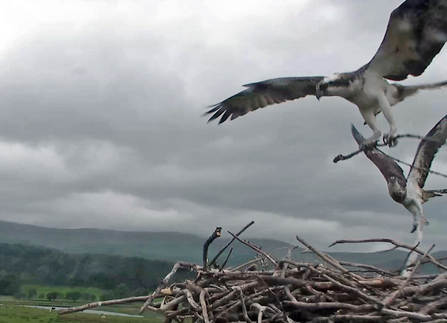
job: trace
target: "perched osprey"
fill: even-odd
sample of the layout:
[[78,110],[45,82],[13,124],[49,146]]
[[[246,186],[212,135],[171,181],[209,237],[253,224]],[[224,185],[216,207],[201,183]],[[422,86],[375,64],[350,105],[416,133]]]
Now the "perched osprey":
[[410,75],[417,76],[421,75],[439,52],[447,40],[447,0],[407,0],[391,13],[384,38],[378,50],[370,62],[353,72],[335,74],[328,77],[319,76],[311,77],[290,77],[271,79],[256,83],[246,84],[247,89],[213,106],[206,114],[213,114],[209,120],[211,121],[222,116],[219,123],[226,121],[229,117],[233,120],[259,108],[278,103],[313,95],[319,99],[324,96],[340,96],[357,105],[366,123],[373,130],[373,135],[366,140],[364,144],[372,144],[381,137],[381,132],[377,124],[375,116],[379,113],[383,113],[390,126],[390,132],[384,136],[384,141],[391,145],[397,130],[393,115],[390,107],[421,89],[432,89],[447,85],[447,82],[416,86],[405,86],[397,84],[389,84],[386,79],[396,81],[404,80]]
[[[418,227],[418,216],[423,224],[428,224],[423,211],[422,204],[430,198],[447,193],[447,189],[437,190],[424,190],[423,188],[431,165],[437,151],[445,142],[447,138],[447,114],[438,122],[420,142],[411,168],[407,178],[404,177],[403,170],[395,161],[378,150],[374,147],[369,148],[364,151],[365,155],[375,164],[385,178],[388,186],[389,194],[394,201],[403,205],[413,216],[413,233]],[[351,130],[354,137],[359,146],[363,145],[364,138],[352,124]]]

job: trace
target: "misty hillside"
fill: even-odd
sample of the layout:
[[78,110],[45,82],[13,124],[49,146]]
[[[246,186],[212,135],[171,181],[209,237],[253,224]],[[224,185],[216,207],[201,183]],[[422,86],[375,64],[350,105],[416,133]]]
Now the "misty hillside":
[[[94,254],[117,255],[161,260],[176,261],[180,260],[198,263],[202,263],[202,254],[203,244],[206,239],[195,235],[172,232],[135,232],[89,229],[55,229],[0,221],[0,242],[7,243],[16,243],[41,246],[56,249],[64,252],[76,254]],[[403,263],[406,253],[397,250],[385,253],[357,253],[337,252],[331,253],[335,258],[351,262],[370,264],[389,269],[398,269]],[[278,258],[284,257],[289,245],[281,241],[266,239],[249,239],[254,243]],[[254,258],[255,254],[252,250],[236,241],[231,245],[234,249],[229,261],[230,265],[238,264]],[[214,241],[210,248],[209,256],[210,260],[229,240],[221,238]],[[302,254],[300,248],[293,252],[293,259],[309,262],[317,260],[313,254]],[[444,256],[446,252],[440,251],[432,255],[436,256]],[[431,272],[435,268],[425,268]]]

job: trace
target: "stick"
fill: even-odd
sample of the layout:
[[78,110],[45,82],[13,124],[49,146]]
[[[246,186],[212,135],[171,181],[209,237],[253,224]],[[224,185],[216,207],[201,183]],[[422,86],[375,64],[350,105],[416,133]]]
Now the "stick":
[[426,171],[432,174],[441,176],[447,178],[447,175],[446,175],[442,173],[431,170],[427,168],[425,168],[414,166],[401,160],[391,156],[385,153],[379,149],[376,149],[380,152],[386,156],[402,164],[418,170]]
[[[328,246],[331,247],[338,244],[353,243],[360,243],[381,242],[390,243],[398,247],[404,248],[419,253],[420,255],[424,255],[425,253],[419,249],[418,248],[414,248],[414,246],[411,246],[397,242],[391,239],[383,238],[382,239],[378,238],[373,238],[373,239],[351,240],[338,240]],[[432,257],[431,255],[427,255],[426,257],[436,266],[444,270],[447,270],[447,266],[445,266]]]
[[338,163],[340,161],[349,159],[355,156],[363,151],[364,150],[359,149],[355,151],[354,152],[347,155],[338,154],[340,155],[338,155],[333,159],[333,163]]
[[255,246],[251,243],[247,241],[243,240],[239,238],[235,235],[228,231],[229,234],[231,235],[240,242],[246,245],[257,252],[258,253],[262,254],[266,258],[275,265],[275,267],[277,266],[277,262],[270,256],[267,253]]
[[208,268],[208,264],[207,266],[208,260],[208,250],[209,246],[213,241],[221,236],[221,232],[222,228],[220,227],[216,227],[215,231],[212,234],[206,241],[204,244],[203,249],[203,266],[205,269]]
[[202,313],[204,320],[205,323],[210,323],[205,298],[206,291],[204,290],[203,289],[200,293],[199,297],[202,309]]
[[224,270],[223,269],[226,265],[233,251],[233,248],[231,248],[225,260],[220,269],[220,270]]
[[310,250],[316,254],[322,259],[333,266],[338,269],[343,273],[351,275],[357,279],[361,280],[363,278],[359,276],[351,273],[346,269],[343,267],[336,261],[331,257],[329,257],[318,250],[306,242],[301,238],[297,235],[296,238],[299,241]]
[[196,311],[198,311],[200,307],[195,301],[190,290],[186,289],[184,289],[183,292],[186,297],[186,298],[188,302],[193,308]]
[[240,287],[236,287],[239,291],[241,302],[242,309],[243,311],[243,315],[247,323],[252,323],[252,322],[247,313],[246,304],[245,305],[244,295],[241,288]]
[[253,259],[249,261],[236,267],[232,269],[232,271],[236,271],[240,270],[245,267],[259,262],[261,260],[259,259]]
[[[212,260],[209,264],[209,268],[210,267],[215,263],[218,258],[228,247],[235,239],[236,238],[233,238],[222,248]],[[237,233],[236,236],[238,236],[241,234],[252,225],[254,224],[254,221],[252,221],[248,224]]]
[[83,305],[78,307],[74,307],[63,309],[62,309],[58,312],[60,316],[61,315],[77,312],[83,311],[84,310],[102,306],[111,305],[121,304],[130,302],[145,301],[152,296],[141,296],[137,297],[132,297],[120,299],[104,301],[100,302],[95,302]]
[[387,270],[383,269],[370,265],[361,264],[357,263],[353,263],[344,261],[339,261],[340,265],[354,267],[368,269],[372,271],[390,276],[395,276],[397,275]]
[[431,251],[435,246],[435,244],[434,243],[431,247],[417,262],[410,274],[404,282],[399,288],[398,290],[397,290],[387,297],[385,299],[382,303],[385,308],[390,306],[393,302],[394,300],[402,291],[410,281],[421,263],[421,262]]
[[413,261],[410,261],[410,257],[412,254],[415,248],[416,248],[420,245],[421,241],[417,241],[416,245],[413,248],[407,255],[404,261],[404,263],[401,270],[399,271],[402,273],[408,269],[413,263]]
[[250,307],[254,307],[254,308],[258,309],[259,313],[258,311],[258,316],[257,323],[262,323],[262,317],[263,313],[267,308],[266,306],[262,306],[258,303],[254,303],[250,305],[252,306]]

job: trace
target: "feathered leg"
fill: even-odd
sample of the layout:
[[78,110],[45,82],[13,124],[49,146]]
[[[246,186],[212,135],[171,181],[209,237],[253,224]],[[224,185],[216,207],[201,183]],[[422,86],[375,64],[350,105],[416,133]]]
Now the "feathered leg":
[[376,118],[373,113],[372,109],[359,109],[359,110],[367,125],[372,129],[373,133],[373,135],[369,138],[365,139],[362,145],[366,146],[375,144],[377,140],[379,140],[381,136],[381,132],[377,124]]
[[390,132],[384,135],[383,139],[384,143],[389,145],[390,146],[394,146],[398,143],[395,139],[395,134],[396,136],[397,129],[394,117],[391,108],[390,104],[388,100],[384,94],[378,96],[377,100],[383,114],[390,126]]

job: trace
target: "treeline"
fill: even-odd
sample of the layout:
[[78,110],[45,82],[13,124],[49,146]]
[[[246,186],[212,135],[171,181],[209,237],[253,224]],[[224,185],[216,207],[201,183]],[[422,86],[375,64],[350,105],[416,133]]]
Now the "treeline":
[[[46,299],[50,301],[63,300],[77,301],[79,300],[88,301],[92,302],[96,300],[96,295],[88,293],[82,293],[78,291],[71,291],[64,294],[56,291],[49,292],[45,294],[43,293],[37,294],[37,290],[34,288],[30,288],[26,294],[23,292],[16,292],[13,296],[17,299],[21,299],[36,300],[34,299],[42,300]],[[108,296],[108,293],[103,294]]]
[[[163,277],[172,269],[173,263],[165,261],[143,259],[143,258],[106,255],[76,254],[67,254],[56,250],[26,245],[0,243],[0,295],[16,295],[20,290],[20,285],[24,283],[34,283],[57,286],[73,286],[94,287],[111,291],[108,297],[112,298],[116,296],[128,296],[135,291],[141,292],[155,289]],[[179,279],[183,279],[187,273],[179,273]]]

